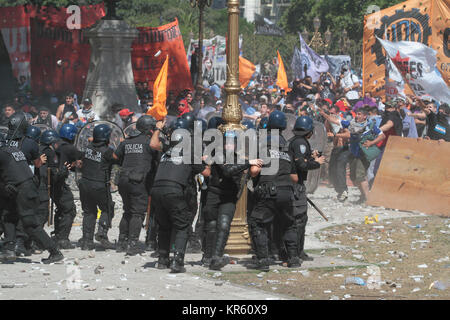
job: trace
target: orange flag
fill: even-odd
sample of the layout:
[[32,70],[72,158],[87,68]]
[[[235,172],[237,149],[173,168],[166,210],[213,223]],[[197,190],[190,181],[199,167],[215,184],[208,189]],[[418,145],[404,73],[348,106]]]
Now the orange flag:
[[287,92],[291,91],[292,90],[288,85],[287,74],[286,74],[283,62],[281,56],[277,49],[279,67],[278,70],[277,76],[277,80],[276,85]]
[[252,76],[256,69],[255,65],[251,62],[243,57],[239,56],[239,79],[241,86],[241,88],[246,88],[249,83]]
[[147,115],[152,115],[157,121],[163,120],[167,114],[166,103],[167,96],[166,95],[167,86],[168,66],[168,55],[154,83],[153,93],[154,93],[153,107],[147,111]]

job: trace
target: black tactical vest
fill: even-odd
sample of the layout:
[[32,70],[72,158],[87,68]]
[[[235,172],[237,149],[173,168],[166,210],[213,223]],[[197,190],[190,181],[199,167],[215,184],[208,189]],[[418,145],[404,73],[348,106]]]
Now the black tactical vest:
[[[303,136],[296,135],[289,140],[289,151],[293,154],[295,154],[293,148],[293,142],[297,140],[301,140],[304,142],[306,146],[306,150],[304,154],[304,158],[307,159],[311,158],[311,154],[312,154],[310,145],[308,139],[307,139]],[[299,177],[299,183],[304,183],[307,179],[308,171],[306,170],[300,170],[300,173],[297,169],[297,174]]]
[[2,181],[3,180],[5,184],[10,184],[17,185],[29,179],[33,179],[33,175],[29,168],[26,157],[25,157],[24,153],[17,148],[9,146],[0,146],[1,159],[0,177]]
[[85,150],[82,161],[83,163],[81,171],[84,179],[101,182],[105,183],[105,182],[109,181],[110,177],[111,164],[105,157],[106,152],[111,149],[105,144],[97,145],[90,143]]
[[271,159],[271,161],[278,161],[279,165],[278,172],[274,175],[260,175],[259,178],[258,184],[274,182],[277,186],[281,186],[294,185],[290,177],[292,165],[291,161],[292,161],[291,153],[289,151],[288,145],[285,139],[280,134],[279,139],[279,150],[271,149],[270,140],[270,136],[268,139],[268,144],[267,148]]
[[182,156],[171,156],[171,149],[163,154],[161,158],[155,178],[154,186],[163,185],[163,181],[168,181],[177,183],[185,187],[188,185],[191,176],[192,170],[192,164],[184,164],[182,160]]
[[149,146],[150,144],[150,137],[145,135],[141,135],[125,139],[124,144],[124,153],[122,166],[125,170],[129,171],[135,169],[148,173],[151,169],[151,166],[153,154]]

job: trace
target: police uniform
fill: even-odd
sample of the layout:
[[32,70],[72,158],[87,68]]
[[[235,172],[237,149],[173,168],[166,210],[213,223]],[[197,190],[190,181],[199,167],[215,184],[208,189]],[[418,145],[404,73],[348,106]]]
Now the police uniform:
[[294,131],[294,137],[289,140],[289,150],[294,156],[295,166],[298,177],[298,182],[295,187],[297,191],[299,207],[299,215],[297,220],[298,234],[298,243],[299,257],[303,260],[308,260],[312,259],[305,254],[304,250],[305,230],[308,219],[307,212],[306,188],[304,184],[307,179],[308,171],[320,168],[320,164],[314,160],[309,142],[305,137],[305,132],[301,133]]
[[[50,251],[50,257],[47,259],[43,259],[44,264],[57,261],[64,259],[62,255],[57,249],[55,244],[39,224],[36,215],[39,200],[37,186],[33,180],[33,175],[29,169],[26,158],[23,152],[15,147],[0,143],[0,177],[5,186],[5,190],[8,196],[3,203],[5,212],[3,219],[5,222],[5,243],[4,250],[13,252],[16,233],[15,227],[19,220],[21,220],[25,231],[30,237],[44,248]],[[10,255],[6,259],[14,260],[16,258]]]
[[[21,137],[21,138],[10,141],[7,140],[6,143],[13,147],[17,148],[22,151],[26,158],[29,169],[32,172],[33,176],[35,172],[34,161],[39,159],[40,156],[39,151],[39,145],[32,139],[28,137]],[[16,238],[17,236],[16,250],[17,254],[22,254],[29,255],[25,247],[26,242],[29,247],[29,238],[24,229],[21,221],[19,219],[16,229]]]
[[233,219],[240,190],[244,181],[243,180],[244,171],[251,167],[247,160],[245,164],[237,164],[237,156],[233,164],[213,164],[211,167],[211,176],[209,177],[208,188],[206,194],[206,199],[202,211],[205,222],[205,241],[204,264],[208,265],[208,260],[211,260],[210,269],[216,270],[220,270],[227,262],[223,260],[224,249],[228,239],[232,219]]
[[73,248],[69,241],[69,236],[76,213],[76,208],[72,192],[66,182],[69,172],[65,166],[66,162],[70,164],[81,159],[81,154],[74,145],[62,139],[58,144],[54,153],[50,151],[50,157],[54,160],[48,165],[53,166],[53,169],[57,169],[57,171],[53,170],[55,174],[52,178],[52,186],[51,195],[56,207],[54,219],[55,229],[55,237],[60,247],[66,249]]
[[271,146],[271,137],[269,136],[267,142],[267,149],[269,150],[271,159],[279,162],[279,166],[277,172],[271,175],[260,175],[254,179],[256,183],[255,192],[255,205],[251,213],[249,221],[251,225],[252,233],[252,239],[255,245],[258,268],[265,271],[269,271],[269,257],[268,234],[270,229],[270,225],[275,219],[280,229],[280,239],[273,239],[280,246],[286,247],[286,251],[289,259],[288,266],[293,267],[299,266],[300,262],[298,257],[297,234],[298,224],[302,209],[301,204],[290,175],[295,173],[293,154],[289,151],[288,144],[284,138],[278,135],[279,143],[279,151]]
[[[95,237],[100,239],[100,235],[106,236],[106,232],[111,226],[111,222],[114,215],[114,204],[111,197],[109,184],[110,178],[111,168],[114,161],[113,156],[113,150],[109,148],[106,142],[93,142],[86,147],[82,160],[82,166],[81,171],[82,177],[79,182],[80,197],[83,213],[83,238],[82,249],[93,245],[93,241],[97,216],[97,206],[101,212],[101,217],[99,221],[99,236]],[[105,245],[107,241],[100,241]]]
[[183,272],[184,257],[188,236],[188,231],[191,220],[191,214],[185,196],[185,191],[190,181],[191,176],[200,173],[205,169],[205,165],[201,163],[201,160],[197,162],[193,161],[189,164],[184,163],[181,155],[172,155],[174,149],[169,149],[161,158],[155,178],[151,194],[155,209],[155,216],[159,225],[158,236],[158,246],[159,256],[158,267],[168,267],[169,263],[169,256],[171,241],[171,232],[173,229],[174,235],[174,244],[175,256],[171,267],[173,272]]
[[150,136],[143,134],[138,135],[138,136],[127,138],[119,145],[115,153],[122,164],[122,170],[121,170],[118,184],[119,192],[122,198],[124,212],[119,227],[119,251],[125,251],[127,240],[129,247],[127,253],[132,255],[140,252],[137,246],[140,233],[147,209],[149,192],[148,188],[151,177],[152,165],[157,155],[155,150],[150,148]]

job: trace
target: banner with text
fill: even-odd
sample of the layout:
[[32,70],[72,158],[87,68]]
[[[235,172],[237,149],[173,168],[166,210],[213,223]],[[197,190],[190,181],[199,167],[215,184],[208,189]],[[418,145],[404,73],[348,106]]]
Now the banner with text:
[[[373,93],[374,95],[385,96],[385,83],[389,76],[388,71],[389,67],[386,67],[386,57],[380,42],[376,41],[376,37],[393,42],[402,41],[407,41],[418,42],[437,50],[437,68],[445,82],[450,86],[450,50],[448,45],[450,36],[449,20],[450,10],[445,0],[409,0],[383,10],[371,14],[364,17],[363,52],[363,81],[364,91]],[[406,93],[411,93],[411,89],[407,86]]]
[[135,82],[147,82],[149,88],[153,88],[153,85],[165,61],[167,54],[169,57],[168,74],[167,87],[168,91],[173,91],[177,93],[185,89],[193,89],[190,72],[182,37],[177,18],[175,21],[159,27],[146,27],[138,28],[139,32],[138,38],[133,42],[131,58],[133,71]]
[[90,61],[91,49],[88,39],[83,36],[83,31],[94,24],[100,17],[97,15],[85,15],[82,21],[81,29],[68,29],[64,19],[60,16],[49,16],[45,19],[35,18],[30,18],[31,30],[31,84],[34,95],[41,95],[47,93],[63,94],[69,91],[73,91],[79,95],[83,93]]
[[[31,54],[30,18],[38,18],[45,21],[50,21],[55,25],[62,27],[71,22],[74,12],[63,8],[57,8],[41,6],[38,10],[34,5],[21,5],[23,6],[3,7],[0,8],[0,29],[2,37],[9,55],[13,73],[15,77],[23,76],[30,77],[31,67],[30,68]],[[96,5],[80,6],[80,27],[85,28],[105,15],[104,6],[103,4]]]
[[378,39],[387,53],[394,66],[390,66],[395,70],[395,73],[400,73],[403,79],[413,91],[415,95],[419,96],[428,95],[441,102],[450,103],[450,90],[442,78],[440,74],[436,69],[436,51],[426,45],[416,42],[405,41],[393,42],[382,40]]

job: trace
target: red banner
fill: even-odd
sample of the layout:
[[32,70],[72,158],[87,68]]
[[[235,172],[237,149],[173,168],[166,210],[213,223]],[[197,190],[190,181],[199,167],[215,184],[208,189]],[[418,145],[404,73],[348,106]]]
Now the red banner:
[[177,93],[185,89],[193,89],[192,84],[189,67],[181,33],[178,24],[178,19],[173,22],[160,27],[152,28],[148,27],[144,28],[138,28],[140,33],[137,39],[133,42],[132,49],[132,64],[135,82],[148,82],[148,88],[153,88],[153,84],[157,77],[162,67],[167,55],[169,56],[168,79],[168,91],[173,91]]
[[34,95],[41,95],[45,93],[64,93],[71,91],[81,95],[83,91],[89,66],[90,60],[91,49],[87,39],[83,38],[83,31],[79,29],[70,30],[65,27],[53,26],[51,24],[40,19],[33,18],[31,21],[31,45],[32,49],[31,62],[32,86]]
[[[22,75],[30,77],[31,44],[30,29],[30,18],[38,18],[46,21],[50,21],[54,24],[62,27],[66,26],[66,22],[73,16],[73,12],[69,11],[65,8],[42,7],[38,10],[34,5],[24,5],[23,6],[5,7],[0,7],[0,28],[4,42],[9,54],[13,72],[15,77]],[[80,21],[81,29],[89,26],[100,18],[105,15],[104,7],[103,3],[98,5],[80,6]]]

